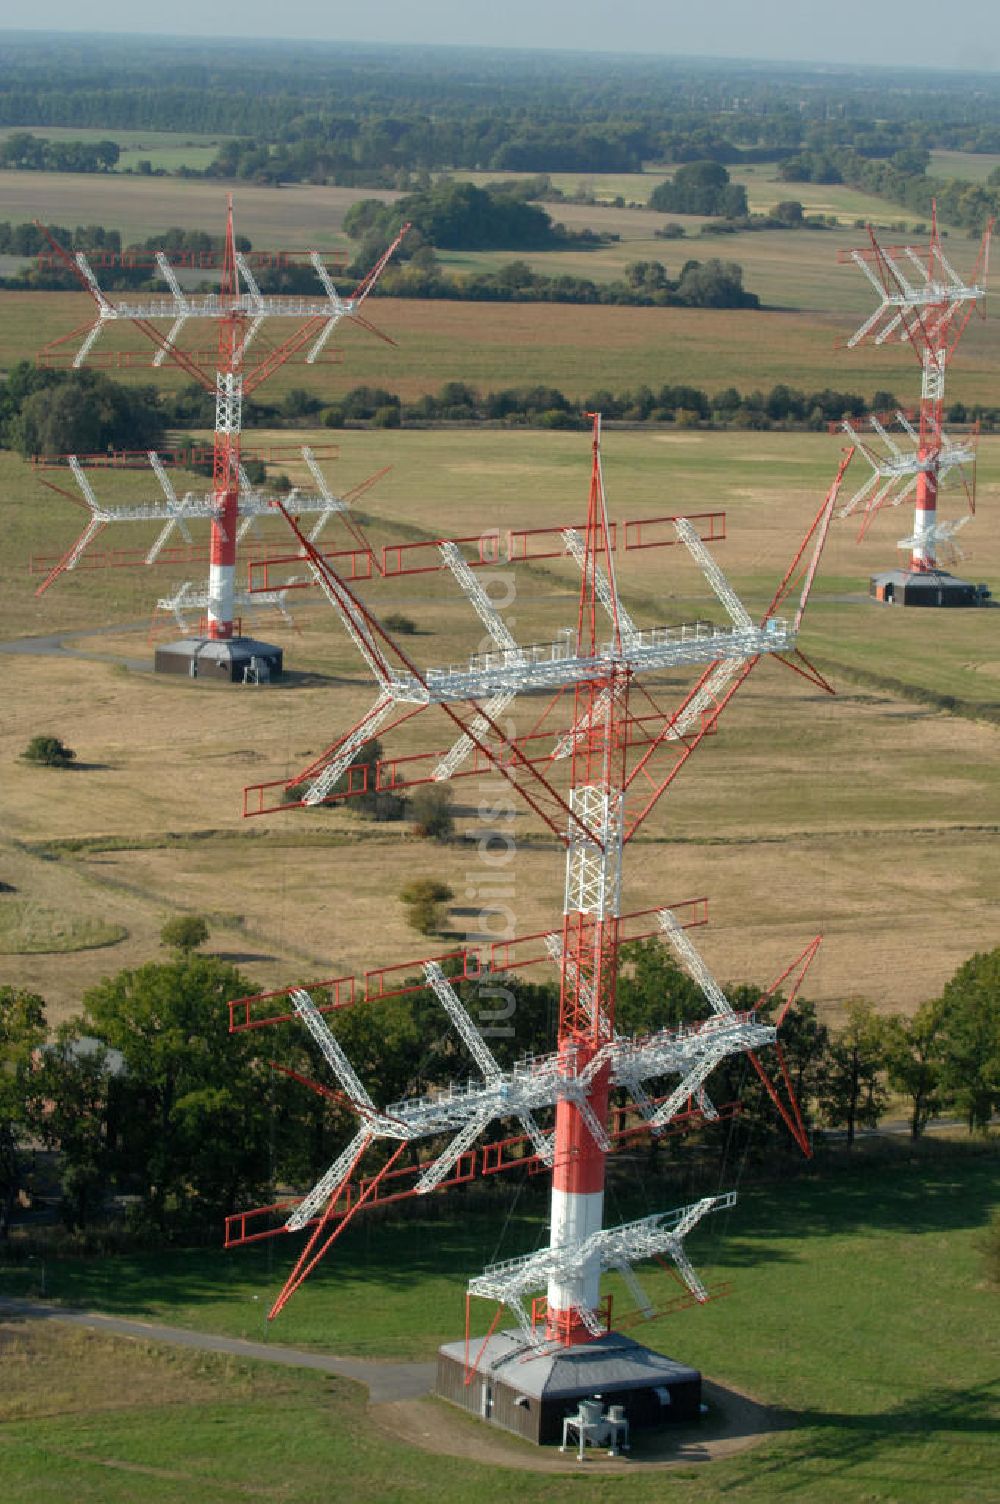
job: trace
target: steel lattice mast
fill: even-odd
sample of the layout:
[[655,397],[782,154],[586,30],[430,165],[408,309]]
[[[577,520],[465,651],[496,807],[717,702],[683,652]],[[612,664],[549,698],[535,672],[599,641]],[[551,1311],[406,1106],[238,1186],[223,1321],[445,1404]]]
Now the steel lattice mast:
[[[50,571],[37,593],[41,594],[61,574],[76,567],[92,539],[112,522],[161,521],[164,528],[145,561],[154,562],[174,526],[187,535],[187,522],[207,516],[210,525],[208,585],[203,592],[185,586],[175,599],[159,603],[175,610],[203,606],[206,638],[216,641],[230,640],[238,630],[236,570],[239,540],[256,518],[273,514],[273,499],[252,488],[241,466],[244,400],[289,361],[301,357],[309,365],[320,359],[337,325],[347,318],[393,344],[361,312],[362,306],[409,228],[405,226],[348,298],[342,300],[323,261],[315,251],[308,258],[324,292],[321,298],[262,294],[256,282],[249,255],[236,249],[232,195],[229,199],[218,292],[195,294],[184,291],[168,253],[157,251],[154,265],[168,292],[112,301],[102,290],[85,252],[68,253],[49,235],[49,257],[74,272],[95,302],[94,320],[45,347],[39,360],[53,364],[65,358],[64,345],[81,340],[70,362],[73,369],[84,366],[100,335],[112,324],[128,322],[154,345],[153,367],[172,362],[214,396],[215,414],[212,453],[212,490],[208,496],[177,498],[158,454],[147,456],[164,495],[128,508],[102,507],[77,456],[65,457],[91,515],[83,533]],[[293,493],[296,512],[318,516],[313,539],[328,516],[342,514],[356,543],[367,550],[367,542],[346,516],[350,500],[332,496],[310,450],[302,453],[317,485],[317,494]],[[217,325],[216,352],[187,350],[180,342],[183,331],[191,323]],[[264,345],[258,337],[269,320],[293,321],[296,327],[280,343]],[[261,264],[283,266],[293,253],[261,254]],[[126,252],[122,264],[133,264]]]
[[[621,913],[623,851],[761,658],[773,656],[828,690],[795,644],[850,452],[758,626],[703,545],[702,532],[717,538],[718,514],[652,519],[646,524],[609,524],[602,469],[600,419],[594,416],[588,517],[584,527],[513,532],[507,539],[507,559],[556,556],[575,560],[581,575],[575,630],[551,643],[519,646],[474,576],[475,566],[497,560],[500,540],[446,540],[405,547],[439,555],[437,565],[414,561],[411,572],[434,568],[450,571],[488,630],[495,649],[470,656],[469,665],[420,671],[333,567],[288,519],[314,576],[376,680],[377,696],[369,712],[305,771],[285,783],[249,789],[245,813],[288,807],[289,792],[304,805],[333,802],[376,788],[397,790],[491,768],[505,778],[565,846],[562,930],[495,943],[488,956],[468,948],[409,967],[379,968],[359,987],[351,977],[231,1002],[230,1029],[251,1029],[295,1018],[306,1025],[338,1082],[337,1091],[300,1079],[351,1108],[358,1132],[310,1192],[295,1205],[264,1208],[229,1219],[228,1245],[311,1226],[313,1233],[270,1314],[276,1315],[358,1211],[380,1198],[416,1194],[525,1162],[504,1154],[509,1139],[483,1148],[481,1169],[474,1146],[495,1120],[516,1119],[524,1154],[553,1168],[548,1251],[492,1267],[468,1288],[505,1303],[534,1342],[540,1322],[548,1339],[574,1346],[601,1332],[600,1276],[607,1267],[620,1270],[640,1296],[630,1261],[666,1252],[695,1300],[707,1297],[683,1250],[683,1238],[702,1216],[732,1201],[727,1193],[619,1229],[602,1226],[606,1157],[627,1132],[608,1109],[611,1090],[623,1091],[645,1131],[659,1133],[687,1118],[719,1116],[704,1087],[713,1069],[731,1054],[747,1054],[784,1121],[805,1153],[809,1145],[776,1037],[787,1006],[774,1024],[734,1011],[685,931],[705,918],[700,900],[657,910],[652,931],[645,916]],[[416,991],[429,986],[472,1055],[483,1080],[377,1108],[324,1021],[322,1014]],[[546,956],[560,967],[560,1005],[556,1050],[501,1071],[457,994],[456,983],[538,962]],[[648,537],[666,524],[699,564],[728,619],[726,625],[639,628],[620,604],[614,559],[619,548],[655,546]],[[700,987],[710,1013],[702,1024],[633,1039],[617,1034],[615,1000],[620,944],[657,932]],[[459,735],[443,752],[384,758],[375,766],[357,761],[361,747],[436,705]],[[701,670],[695,685],[674,712],[662,711],[643,682],[651,673],[686,667]],[[549,705],[526,732],[505,730],[499,719],[515,695],[546,691]],[[447,1136],[449,1142],[411,1172],[395,1168],[405,1144]],[[819,943],[816,939],[782,973],[760,1003],[789,978],[793,1000]],[[375,1175],[363,1177],[360,1162],[376,1140],[396,1145]],[[786,1098],[760,1065],[757,1049],[775,1047]],[[529,1292],[546,1287],[544,1310],[523,1304]],[[796,588],[800,595],[791,618],[778,614]],[[555,1119],[549,1132],[536,1115],[550,1109]],[[275,999],[285,997],[293,1009],[275,1012]],[[655,1085],[665,1077],[678,1078],[668,1090]],[[559,777],[569,761],[569,788]]]
[[841,253],[840,259],[858,266],[879,296],[879,305],[847,341],[848,349],[866,341],[881,345],[895,338],[909,343],[922,367],[919,423],[916,430],[903,412],[895,414],[904,437],[896,441],[877,418],[872,425],[882,450],[859,438],[849,422],[843,425],[872,467],[869,479],[840,509],[843,517],[862,510],[862,537],[879,509],[886,504],[896,506],[913,495],[915,502],[913,530],[898,546],[910,550],[910,570],[918,574],[937,570],[939,549],[949,550],[961,522],[941,522],[936,514],[942,484],[956,471],[964,482],[970,513],[974,511],[975,436],[967,443],[954,443],[943,430],[946,371],[976,307],[983,312],[993,220],[986,228],[969,282],[957,275],[945,253],[934,207],[930,237],[926,248],[908,245],[883,247],[869,226],[870,246]]
[[[587,526],[580,564],[582,574],[576,637],[576,654],[598,659],[601,594],[610,607],[611,652],[605,673],[576,685],[573,724],[582,733],[573,739],[570,808],[581,816],[581,825],[572,827],[567,847],[557,1048],[569,1074],[584,1074],[613,1036],[621,903],[626,732],[631,668],[623,654],[622,625],[614,577],[600,451],[600,419],[595,417]],[[602,1227],[607,1141],[603,1126],[607,1121],[611,1060],[594,1071],[585,1105],[566,1096],[557,1103],[550,1231],[551,1247],[582,1245]],[[571,1342],[581,1338],[579,1328],[599,1306],[600,1258],[597,1248],[570,1273],[556,1267],[548,1280],[547,1323],[550,1334]]]

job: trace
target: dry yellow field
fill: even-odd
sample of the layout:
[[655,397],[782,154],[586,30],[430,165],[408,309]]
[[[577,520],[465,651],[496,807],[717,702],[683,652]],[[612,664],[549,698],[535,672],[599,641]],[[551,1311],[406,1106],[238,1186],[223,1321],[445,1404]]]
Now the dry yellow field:
[[[772,311],[618,307],[559,304],[495,304],[377,298],[367,305],[368,316],[397,343],[394,350],[357,327],[342,326],[335,339],[343,362],[309,367],[293,363],[281,370],[262,395],[277,401],[289,387],[304,387],[328,404],[359,384],[383,386],[409,400],[438,391],[446,381],[460,380],[483,392],[518,386],[546,385],[581,400],[602,389],[618,393],[645,385],[691,384],[713,393],[733,386],[743,394],[780,383],[811,392],[827,388],[862,393],[869,402],[875,389],[889,390],[909,404],[919,392],[919,367],[909,348],[897,345],[849,350],[843,344],[869,310],[870,300],[862,294],[844,311]],[[93,318],[93,303],[82,294],[0,292],[0,370],[35,354],[43,343],[65,335]],[[994,405],[1000,338],[1000,322],[972,322],[948,384],[949,399]],[[143,366],[110,371],[117,379],[177,387],[188,380],[179,370],[149,371],[150,344],[125,326],[103,333],[93,355],[96,362],[120,350],[142,351]],[[775,251],[768,258],[775,277],[788,285],[794,267]],[[817,279],[852,275],[830,263],[813,268]]]
[[[272,689],[211,688],[126,670],[116,659],[149,660],[141,623],[165,579],[145,572],[94,572],[65,578],[39,603],[23,570],[24,547],[49,530],[64,547],[79,520],[62,500],[29,491],[10,457],[0,457],[8,534],[17,546],[2,562],[0,637],[67,631],[66,646],[95,658],[0,653],[5,679],[0,734],[1,875],[22,898],[123,924],[129,937],[116,946],[66,955],[2,957],[0,978],[40,989],[58,1018],[103,974],[156,955],[159,926],[176,911],[208,914],[214,926],[211,949],[236,958],[260,985],[360,972],[438,947],[408,931],[397,891],[414,874],[440,876],[456,890],[448,931],[463,939],[483,933],[482,909],[508,904],[514,929],[527,933],[559,921],[562,861],[555,841],[529,813],[513,822],[521,849],[494,892],[477,842],[491,826],[476,810],[500,783],[455,782],[459,839],[444,847],[412,840],[399,825],[372,825],[345,811],[294,812],[243,822],[241,787],[299,770],[360,713],[373,697],[352,650],[326,607],[293,600],[300,634],[262,618],[257,630],[284,643],[291,675]],[[882,613],[862,599],[869,569],[890,563],[902,519],[891,516],[860,550],[847,523],[836,525],[802,645],[834,670],[841,693],[833,700],[774,664],[763,664],[660,806],[626,865],[626,910],[708,894],[712,919],[702,938],[706,956],[724,978],[768,981],[819,931],[827,937],[807,989],[830,1016],[859,992],[886,1009],[910,1007],[934,994],[966,955],[996,943],[999,728],[974,717],[999,701],[1000,651],[993,612]],[[756,611],[762,610],[833,475],[840,444],[828,435],[658,435],[609,431],[604,440],[611,515],[617,519],[726,507],[728,536],[717,557]],[[584,520],[589,448],[585,434],[459,433],[346,434],[336,476],[345,487],[392,458],[394,471],[364,502],[374,543],[392,538],[396,524],[428,537]],[[404,611],[421,629],[404,643],[420,665],[460,661],[482,634],[469,608],[436,575],[367,584],[363,594],[377,612]],[[620,556],[622,592],[641,625],[706,615],[709,592],[689,559],[672,549]],[[547,641],[574,619],[573,578],[564,564],[518,570],[510,615],[520,640]],[[984,443],[980,516],[968,532],[973,578],[1000,578],[1000,541],[993,519],[1000,445]],[[63,774],[19,762],[22,746],[38,730],[64,736],[85,765]],[[879,671],[918,690],[956,693],[973,708],[961,717],[849,678]],[[451,728],[440,712],[428,711],[399,742],[400,750],[447,746]],[[661,703],[675,703],[684,688],[678,679],[655,687]]]

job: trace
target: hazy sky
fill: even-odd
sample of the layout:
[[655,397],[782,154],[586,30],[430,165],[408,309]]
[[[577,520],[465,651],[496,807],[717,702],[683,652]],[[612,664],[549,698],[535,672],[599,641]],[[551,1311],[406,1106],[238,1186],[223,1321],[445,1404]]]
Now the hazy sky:
[[913,0],[901,6],[864,0],[767,0],[612,0],[415,0],[366,0],[348,5],[336,0],[300,0],[284,8],[268,0],[246,0],[221,10],[197,0],[173,0],[167,7],[125,7],[115,0],[95,0],[82,11],[76,0],[50,0],[44,9],[44,26],[51,30],[153,32],[198,36],[218,35],[230,17],[234,34],[257,37],[474,45],[497,47],[558,48],[696,56],[990,69],[1000,68],[1000,7],[995,0],[957,0],[949,5],[933,0]]

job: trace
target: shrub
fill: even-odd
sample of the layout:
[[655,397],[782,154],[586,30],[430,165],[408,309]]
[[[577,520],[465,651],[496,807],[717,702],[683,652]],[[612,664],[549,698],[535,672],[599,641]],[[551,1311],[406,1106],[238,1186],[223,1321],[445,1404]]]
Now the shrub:
[[400,890],[400,898],[408,910],[407,921],[419,934],[427,935],[437,932],[442,928],[445,917],[445,905],[454,895],[453,890],[446,884],[435,879],[421,878],[412,881]]
[[410,815],[414,823],[417,834],[425,838],[441,841],[447,840],[452,833],[454,821],[451,809],[451,791],[440,784],[429,784],[417,788],[410,799]]
[[34,735],[22,755],[23,760],[39,765],[54,767],[68,767],[76,757],[76,753],[64,744],[61,739],[54,735]]
[[190,915],[181,915],[168,920],[160,930],[160,939],[162,944],[185,955],[195,950],[209,938],[209,926],[202,917]]

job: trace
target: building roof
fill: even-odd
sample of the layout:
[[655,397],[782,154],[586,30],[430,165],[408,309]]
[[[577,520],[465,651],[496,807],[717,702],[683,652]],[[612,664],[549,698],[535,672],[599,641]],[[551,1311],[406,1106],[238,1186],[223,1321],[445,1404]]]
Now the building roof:
[[976,588],[971,583],[940,570],[916,571],[898,568],[880,572],[872,577],[874,582],[880,586],[891,582],[894,586],[904,588],[908,591],[971,591]]
[[173,642],[158,651],[178,657],[189,657],[203,663],[225,663],[249,661],[252,656],[271,658],[281,654],[281,649],[274,645],[249,637],[243,636],[227,639],[187,638]]
[[[700,1379],[699,1371],[651,1350],[622,1333],[610,1333],[579,1346],[538,1349],[529,1346],[520,1330],[499,1332],[488,1339],[477,1369],[529,1397],[547,1400],[578,1397],[583,1393],[605,1396],[620,1391],[657,1387]],[[441,1354],[464,1364],[466,1352],[464,1340],[442,1346]],[[470,1358],[479,1353],[480,1341],[473,1338],[469,1345]]]

